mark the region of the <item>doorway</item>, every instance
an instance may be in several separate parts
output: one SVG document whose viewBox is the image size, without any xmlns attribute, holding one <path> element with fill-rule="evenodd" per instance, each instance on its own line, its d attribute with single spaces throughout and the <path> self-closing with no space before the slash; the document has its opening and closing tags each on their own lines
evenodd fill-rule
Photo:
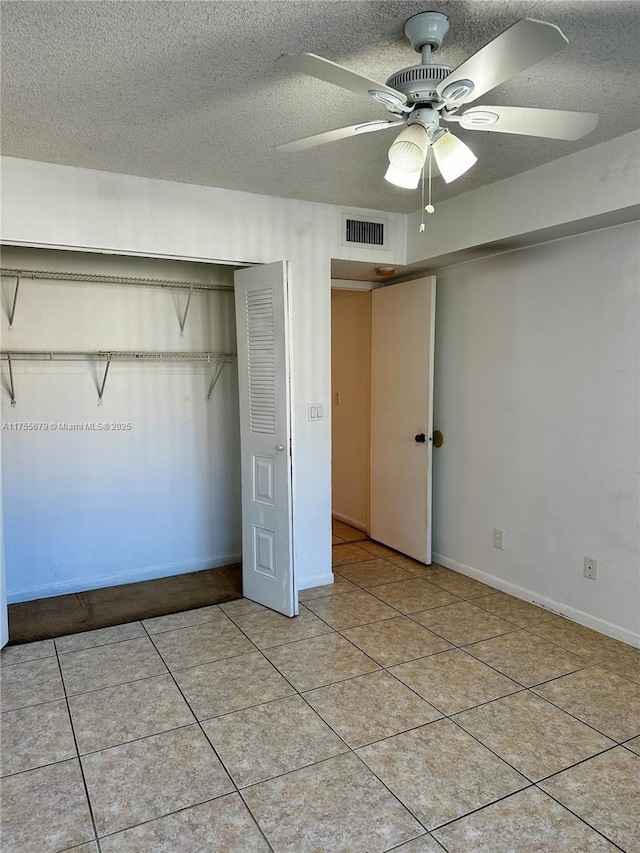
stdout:
<svg viewBox="0 0 640 853">
<path fill-rule="evenodd" d="M 376 541 L 426 564 L 431 563 L 431 503 L 434 339 L 435 335 L 435 277 L 429 276 L 382 287 L 332 290 L 332 469 L 334 522 L 345 523 L 364 532 Z"/>
<path fill-rule="evenodd" d="M 368 534 L 369 526 L 371 379 L 371 290 L 331 289 L 332 331 L 332 518 Z"/>
</svg>

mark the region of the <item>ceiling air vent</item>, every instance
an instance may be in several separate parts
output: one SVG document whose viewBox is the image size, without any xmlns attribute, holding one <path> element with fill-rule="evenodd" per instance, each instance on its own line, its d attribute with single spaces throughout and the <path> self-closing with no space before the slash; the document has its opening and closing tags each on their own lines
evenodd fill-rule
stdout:
<svg viewBox="0 0 640 853">
<path fill-rule="evenodd" d="M 383 220 L 370 220 L 343 215 L 343 246 L 363 247 L 370 248 L 386 249 L 386 222 Z"/>
</svg>

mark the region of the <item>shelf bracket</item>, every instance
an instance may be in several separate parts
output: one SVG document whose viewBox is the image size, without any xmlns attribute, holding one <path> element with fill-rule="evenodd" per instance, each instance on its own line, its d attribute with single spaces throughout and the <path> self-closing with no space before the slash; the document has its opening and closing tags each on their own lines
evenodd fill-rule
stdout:
<svg viewBox="0 0 640 853">
<path fill-rule="evenodd" d="M 210 384 L 209 389 L 207 395 L 207 400 L 210 400 L 214 389 L 218 381 L 225 366 L 226 361 L 221 361 L 217 366 Z"/>
<path fill-rule="evenodd" d="M 13 325 L 15 317 L 16 310 L 20 283 L 20 277 L 18 274 L 16 277 L 16 282 L 14 294 L 12 304 L 9 315 L 9 323 L 8 330 L 11 331 L 13 330 Z"/>
<path fill-rule="evenodd" d="M 11 357 L 9 354 L 7 357 L 8 362 L 9 378 L 9 387 L 11 404 L 12 408 L 16 406 L 16 402 L 14 380 L 13 376 L 12 363 Z"/>
<path fill-rule="evenodd" d="M 109 353 L 108 355 L 104 373 L 101 385 L 98 390 L 98 404 L 100 407 L 103 403 L 103 398 L 110 365 L 111 363 L 111 354 Z"/>
<path fill-rule="evenodd" d="M 193 292 L 193 287 L 190 287 L 183 315 L 180 319 L 180 336 L 184 338 L 184 331 L 188 313 Z"/>
</svg>

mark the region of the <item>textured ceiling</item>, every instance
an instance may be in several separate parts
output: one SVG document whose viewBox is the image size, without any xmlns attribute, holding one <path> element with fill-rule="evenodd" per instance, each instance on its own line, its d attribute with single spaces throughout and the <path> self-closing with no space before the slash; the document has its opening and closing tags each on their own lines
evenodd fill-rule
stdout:
<svg viewBox="0 0 640 853">
<path fill-rule="evenodd" d="M 599 112 L 597 129 L 577 143 L 459 130 L 480 160 L 470 172 L 448 187 L 437 177 L 433 197 L 442 201 L 633 130 L 640 124 L 640 100 L 637 71 L 640 6 L 637 2 L 450 0 L 431 2 L 359 2 L 355 0 L 288 2 L 199 2 L 128 0 L 80 2 L 13 0 L 2 3 L 2 150 L 5 155 L 89 168 L 321 202 L 407 212 L 419 208 L 418 193 L 392 187 L 382 179 L 394 131 L 363 135 L 297 154 L 274 152 L 273 145 L 329 129 L 388 116 L 385 110 L 366 98 L 276 67 L 279 54 L 312 51 L 383 82 L 394 71 L 420 61 L 402 34 L 406 17 L 432 7 L 448 14 L 452 27 L 434 62 L 455 66 L 522 16 L 557 23 L 571 42 L 567 48 L 482 97 L 483 102 Z"/>
</svg>

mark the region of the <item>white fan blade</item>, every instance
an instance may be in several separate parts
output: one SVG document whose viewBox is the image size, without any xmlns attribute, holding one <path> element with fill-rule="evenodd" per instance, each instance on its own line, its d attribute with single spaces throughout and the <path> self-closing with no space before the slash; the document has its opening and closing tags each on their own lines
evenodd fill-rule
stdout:
<svg viewBox="0 0 640 853">
<path fill-rule="evenodd" d="M 466 111 L 460 118 L 460 127 L 469 130 L 482 130 L 492 132 L 517 134 L 565 140 L 578 140 L 596 127 L 598 119 L 597 114 L 546 109 L 496 106 L 478 106 Z"/>
<path fill-rule="evenodd" d="M 481 95 L 525 69 L 554 54 L 567 45 L 568 41 L 560 29 L 553 24 L 525 18 L 516 23 L 482 48 L 459 66 L 436 87 L 439 96 L 448 103 L 465 103 L 475 100 Z"/>
<path fill-rule="evenodd" d="M 333 62 L 311 53 L 294 54 L 285 54 L 280 56 L 276 62 L 278 66 L 303 73 L 359 94 L 367 95 L 372 91 L 382 92 L 388 94 L 399 104 L 406 104 L 406 96 L 392 88 L 363 76 Z"/>
<path fill-rule="evenodd" d="M 289 153 L 297 152 L 338 140 L 364 133 L 373 132 L 405 124 L 401 119 L 400 121 L 374 121 L 337 129 L 325 132 L 276 146 L 275 149 Z"/>
</svg>

